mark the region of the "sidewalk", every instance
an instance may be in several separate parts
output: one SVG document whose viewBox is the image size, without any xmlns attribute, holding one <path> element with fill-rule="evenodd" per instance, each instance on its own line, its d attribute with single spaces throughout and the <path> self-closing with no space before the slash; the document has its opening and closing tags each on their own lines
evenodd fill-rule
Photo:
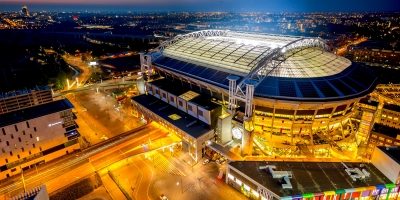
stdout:
<svg viewBox="0 0 400 200">
<path fill-rule="evenodd" d="M 103 184 L 106 189 L 108 193 L 112 198 L 112 199 L 117 200 L 126 200 L 126 198 L 115 182 L 112 180 L 108 173 L 107 173 L 101 177 Z"/>
</svg>

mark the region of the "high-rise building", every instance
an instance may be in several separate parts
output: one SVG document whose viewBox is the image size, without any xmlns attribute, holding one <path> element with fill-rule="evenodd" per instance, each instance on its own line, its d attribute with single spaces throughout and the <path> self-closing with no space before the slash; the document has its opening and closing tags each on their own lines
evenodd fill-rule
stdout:
<svg viewBox="0 0 400 200">
<path fill-rule="evenodd" d="M 21 9 L 21 13 L 25 16 L 29 17 L 30 15 L 28 8 L 25 4 Z"/>
</svg>

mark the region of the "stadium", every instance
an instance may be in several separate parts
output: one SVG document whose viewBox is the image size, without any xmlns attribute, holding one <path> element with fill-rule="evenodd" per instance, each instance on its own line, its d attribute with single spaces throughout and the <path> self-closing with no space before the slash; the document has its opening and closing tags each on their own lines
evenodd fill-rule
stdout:
<svg viewBox="0 0 400 200">
<path fill-rule="evenodd" d="M 141 67 L 145 81 L 141 90 L 144 94 L 132 99 L 133 103 L 147 119 L 158 121 L 177 132 L 187 142 L 186 149 L 193 154 L 195 160 L 200 153 L 204 154 L 206 146 L 218 150 L 239 147 L 241 156 L 263 155 L 268 156 L 299 157 L 305 156 L 318 157 L 354 157 L 358 143 L 365 139 L 365 135 L 357 134 L 358 124 L 351 120 L 357 102 L 375 88 L 377 78 L 371 71 L 362 66 L 329 52 L 329 48 L 321 38 L 315 38 L 245 33 L 226 30 L 204 30 L 177 36 L 170 40 L 164 42 L 158 47 L 150 52 L 141 54 Z M 180 122 L 170 118 L 174 113 L 185 120 L 193 118 L 186 122 Z M 171 107 L 170 115 L 161 112 L 167 105 Z M 197 133 L 189 128 L 206 129 Z M 154 109 L 156 101 L 165 103 Z M 199 137 L 203 138 L 196 142 Z"/>
</svg>

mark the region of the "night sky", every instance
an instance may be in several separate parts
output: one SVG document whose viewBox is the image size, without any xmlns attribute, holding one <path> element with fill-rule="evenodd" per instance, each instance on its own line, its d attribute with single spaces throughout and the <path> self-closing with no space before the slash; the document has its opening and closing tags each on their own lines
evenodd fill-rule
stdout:
<svg viewBox="0 0 400 200">
<path fill-rule="evenodd" d="M 123 11 L 132 10 L 177 11 L 251 11 L 274 12 L 287 12 L 340 11 L 400 11 L 400 0 L 83 0 L 0 0 L 0 10 L 12 10 L 19 9 L 22 4 L 27 4 L 33 10 L 73 11 L 84 10 L 104 10 Z"/>
</svg>

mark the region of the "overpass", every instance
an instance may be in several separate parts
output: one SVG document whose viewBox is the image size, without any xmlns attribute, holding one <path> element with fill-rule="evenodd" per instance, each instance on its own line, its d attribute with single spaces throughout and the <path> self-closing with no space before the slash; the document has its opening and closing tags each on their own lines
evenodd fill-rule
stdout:
<svg viewBox="0 0 400 200">
<path fill-rule="evenodd" d="M 67 94 L 74 93 L 91 90 L 97 89 L 106 90 L 104 89 L 122 88 L 129 87 L 136 84 L 136 82 L 135 80 L 131 81 L 126 81 L 124 80 L 112 81 L 113 80 L 105 82 L 92 84 L 87 84 L 80 87 L 69 89 L 53 93 L 53 98 L 55 98 L 63 96 Z"/>
</svg>

